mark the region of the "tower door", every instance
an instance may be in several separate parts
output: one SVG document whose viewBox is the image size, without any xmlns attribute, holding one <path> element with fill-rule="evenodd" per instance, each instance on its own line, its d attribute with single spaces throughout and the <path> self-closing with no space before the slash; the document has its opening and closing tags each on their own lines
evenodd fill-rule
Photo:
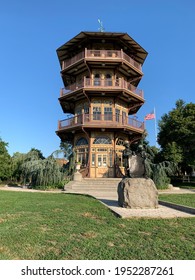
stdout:
<svg viewBox="0 0 195 280">
<path fill-rule="evenodd" d="M 96 167 L 96 177 L 102 178 L 106 177 L 107 178 L 111 177 L 112 178 L 114 174 L 114 171 L 112 166 L 110 166 L 110 157 L 109 153 L 100 153 L 102 154 L 97 154 Z"/>
<path fill-rule="evenodd" d="M 97 154 L 96 171 L 96 177 L 108 177 L 108 162 L 107 153 L 103 154 Z"/>
</svg>

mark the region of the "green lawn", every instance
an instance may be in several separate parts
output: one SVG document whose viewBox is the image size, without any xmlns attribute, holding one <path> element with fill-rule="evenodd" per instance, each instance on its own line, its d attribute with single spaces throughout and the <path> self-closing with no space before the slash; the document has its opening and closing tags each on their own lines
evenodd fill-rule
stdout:
<svg viewBox="0 0 195 280">
<path fill-rule="evenodd" d="M 164 194 L 159 195 L 159 199 L 165 201 L 181 205 L 183 205 L 195 208 L 195 193 L 193 194 Z"/>
<path fill-rule="evenodd" d="M 99 202 L 90 197 L 80 195 L 62 194 L 0 191 L 0 259 L 110 259 L 195 259 L 195 218 L 163 219 L 133 219 L 125 220 L 118 218 Z"/>
</svg>

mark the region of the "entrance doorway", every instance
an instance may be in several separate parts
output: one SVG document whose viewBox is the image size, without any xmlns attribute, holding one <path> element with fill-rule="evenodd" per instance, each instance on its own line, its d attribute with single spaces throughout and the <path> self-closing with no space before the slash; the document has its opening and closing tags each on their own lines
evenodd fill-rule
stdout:
<svg viewBox="0 0 195 280">
<path fill-rule="evenodd" d="M 92 153 L 92 159 L 91 164 L 92 162 L 91 169 L 91 175 L 92 177 L 101 178 L 113 178 L 114 176 L 113 156 L 112 150 L 110 149 L 105 149 L 102 148 L 98 149 L 94 149 L 92 150 L 96 153 Z"/>
<path fill-rule="evenodd" d="M 112 158 L 109 152 L 107 153 L 101 154 L 97 154 L 96 171 L 96 177 L 103 178 L 112 178 L 114 176 L 114 172 L 112 164 Z"/>
</svg>

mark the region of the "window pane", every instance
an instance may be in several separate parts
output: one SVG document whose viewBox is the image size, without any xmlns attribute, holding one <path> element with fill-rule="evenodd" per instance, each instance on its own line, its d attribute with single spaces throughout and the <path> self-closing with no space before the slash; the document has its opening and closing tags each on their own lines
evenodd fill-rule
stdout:
<svg viewBox="0 0 195 280">
<path fill-rule="evenodd" d="M 83 137 L 81 138 L 76 142 L 76 146 L 87 145 L 88 145 L 88 142 L 86 138 Z"/>
<path fill-rule="evenodd" d="M 98 155 L 98 165 L 99 167 L 102 166 L 102 156 L 100 155 Z"/>
<path fill-rule="evenodd" d="M 115 109 L 116 117 L 116 121 L 119 122 L 120 120 L 120 110 L 119 109 Z"/>
<path fill-rule="evenodd" d="M 104 120 L 112 120 L 112 108 L 110 107 L 105 107 L 104 110 Z"/>
<path fill-rule="evenodd" d="M 107 165 L 107 155 L 103 155 L 103 166 L 106 167 Z"/>
<path fill-rule="evenodd" d="M 110 152 L 109 157 L 109 166 L 112 167 L 112 152 Z"/>
<path fill-rule="evenodd" d="M 102 137 L 98 137 L 94 140 L 93 144 L 111 144 L 111 139 L 109 137 L 103 136 Z"/>
<path fill-rule="evenodd" d="M 95 166 L 95 154 L 92 154 L 92 166 Z"/>
<path fill-rule="evenodd" d="M 100 120 L 101 118 L 101 107 L 93 107 L 93 120 Z"/>
<path fill-rule="evenodd" d="M 99 86 L 100 84 L 100 75 L 98 74 L 96 74 L 94 78 L 94 84 L 95 86 Z"/>
<path fill-rule="evenodd" d="M 125 124 L 126 124 L 127 120 L 126 119 L 126 112 L 122 112 L 122 123 Z"/>
</svg>

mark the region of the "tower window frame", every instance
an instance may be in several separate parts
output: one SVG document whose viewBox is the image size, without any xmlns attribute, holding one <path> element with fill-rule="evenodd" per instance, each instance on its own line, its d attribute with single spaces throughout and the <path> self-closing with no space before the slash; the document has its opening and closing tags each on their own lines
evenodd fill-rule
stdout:
<svg viewBox="0 0 195 280">
<path fill-rule="evenodd" d="M 93 144 L 100 144 L 111 145 L 112 143 L 111 139 L 109 138 L 111 137 L 105 136 L 99 136 L 94 139 Z"/>
</svg>

